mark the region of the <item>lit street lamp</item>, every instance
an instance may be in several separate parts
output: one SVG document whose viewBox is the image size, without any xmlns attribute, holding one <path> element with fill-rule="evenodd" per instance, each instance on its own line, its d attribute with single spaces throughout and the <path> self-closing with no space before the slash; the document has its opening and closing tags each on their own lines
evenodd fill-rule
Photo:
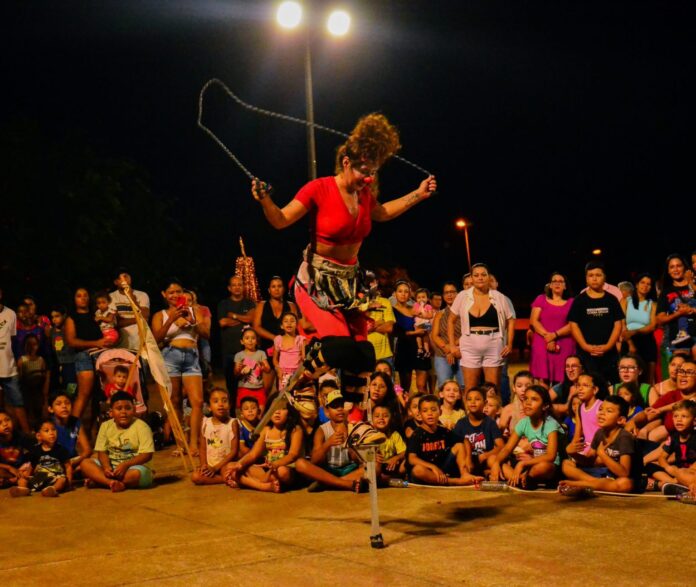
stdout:
<svg viewBox="0 0 696 587">
<path fill-rule="evenodd" d="M 471 222 L 461 218 L 456 220 L 455 224 L 456 228 L 464 231 L 467 257 L 469 272 L 471 272 L 471 261 L 469 240 L 468 229 L 472 224 Z"/>
<path fill-rule="evenodd" d="M 309 24 L 305 26 L 305 86 L 306 108 L 306 118 L 309 123 L 307 129 L 308 169 L 309 175 L 312 180 L 317 178 L 316 147 L 314 125 L 313 90 L 311 59 L 311 28 Z M 277 23 L 284 28 L 293 29 L 301 25 L 303 18 L 303 6 L 299 2 L 287 1 L 279 5 L 276 15 Z M 342 10 L 334 10 L 327 19 L 327 29 L 334 36 L 345 36 L 350 28 L 351 18 L 349 14 Z M 309 7 L 311 2 L 305 0 L 304 4 Z"/>
</svg>

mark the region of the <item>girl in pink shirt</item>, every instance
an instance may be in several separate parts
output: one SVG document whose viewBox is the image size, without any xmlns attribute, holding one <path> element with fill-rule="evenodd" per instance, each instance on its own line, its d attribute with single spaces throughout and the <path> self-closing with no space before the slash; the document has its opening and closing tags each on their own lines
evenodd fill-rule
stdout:
<svg viewBox="0 0 696 587">
<path fill-rule="evenodd" d="M 285 312 L 281 317 L 281 327 L 283 334 L 275 337 L 274 342 L 273 364 L 278 376 L 278 389 L 281 390 L 286 386 L 287 382 L 304 360 L 305 356 L 304 347 L 306 339 L 302 336 L 297 334 L 297 318 L 295 314 L 291 312 Z"/>
<path fill-rule="evenodd" d="M 573 447 L 568 446 L 568 453 L 572 452 L 585 454 L 589 449 L 595 434 L 599 428 L 598 417 L 599 408 L 603 402 L 597 397 L 606 395 L 606 387 L 598 374 L 588 373 L 579 376 L 576 386 L 578 396 L 581 402 L 577 408 L 575 434 L 572 441 Z"/>
</svg>

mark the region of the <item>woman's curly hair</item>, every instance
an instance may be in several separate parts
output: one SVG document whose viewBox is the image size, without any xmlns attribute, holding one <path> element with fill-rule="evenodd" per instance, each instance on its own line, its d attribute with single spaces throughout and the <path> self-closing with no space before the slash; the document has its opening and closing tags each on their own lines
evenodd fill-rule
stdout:
<svg viewBox="0 0 696 587">
<path fill-rule="evenodd" d="M 383 114 L 371 113 L 359 119 L 346 142 L 338 148 L 336 159 L 336 172 L 339 173 L 342 169 L 343 158 L 347 156 L 352 162 L 365 162 L 379 168 L 401 148 L 398 131 Z"/>
</svg>

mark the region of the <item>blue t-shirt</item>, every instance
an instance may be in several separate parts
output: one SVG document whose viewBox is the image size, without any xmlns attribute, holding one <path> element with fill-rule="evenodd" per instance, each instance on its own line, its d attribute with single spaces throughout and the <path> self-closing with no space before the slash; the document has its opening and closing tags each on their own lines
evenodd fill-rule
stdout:
<svg viewBox="0 0 696 587">
<path fill-rule="evenodd" d="M 546 418 L 538 428 L 534 428 L 529 417 L 526 417 L 519 421 L 515 428 L 515 432 L 521 437 L 525 437 L 529 442 L 532 448 L 534 457 L 541 456 L 547 452 L 549 434 L 555 431 L 560 434 L 561 428 L 558 422 L 552 416 L 547 416 Z M 554 461 L 554 465 L 560 465 L 560 455 L 558 449 Z"/>
<path fill-rule="evenodd" d="M 458 421 L 453 430 L 453 434 L 457 437 L 459 441 L 466 439 L 471 443 L 472 449 L 472 455 L 476 456 L 494 449 L 494 441 L 498 438 L 502 438 L 502 434 L 499 428 L 492 419 L 487 416 L 484 417 L 480 425 L 474 426 L 466 416 Z"/>
<path fill-rule="evenodd" d="M 62 426 L 54 416 L 53 420 L 57 431 L 57 444 L 63 447 L 68 453 L 71 458 L 77 456 L 77 439 L 82 425 L 80 419 L 70 415 L 66 426 Z"/>
</svg>

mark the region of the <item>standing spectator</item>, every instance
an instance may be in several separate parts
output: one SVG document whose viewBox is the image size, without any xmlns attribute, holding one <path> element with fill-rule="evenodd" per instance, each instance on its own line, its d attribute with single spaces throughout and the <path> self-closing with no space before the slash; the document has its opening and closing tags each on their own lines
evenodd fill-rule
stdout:
<svg viewBox="0 0 696 587">
<path fill-rule="evenodd" d="M 90 294 L 85 288 L 78 288 L 74 295 L 74 303 L 75 307 L 66 320 L 64 326 L 65 342 L 76 351 L 75 358 L 75 366 L 77 381 L 77 396 L 73 404 L 72 414 L 80 419 L 93 390 L 95 377 L 95 359 L 99 352 L 111 344 L 103 338 L 101 330 L 93 317 L 93 313 L 90 308 Z"/>
<path fill-rule="evenodd" d="M 638 355 L 647 367 L 647 381 L 652 385 L 655 380 L 655 370 L 657 358 L 657 347 L 654 335 L 657 322 L 656 317 L 657 306 L 654 295 L 652 276 L 648 274 L 642 274 L 637 278 L 633 293 L 620 303 L 625 314 L 625 327 L 622 333 L 623 346 L 622 353 L 630 352 Z"/>
<path fill-rule="evenodd" d="M 689 350 L 693 356 L 694 352 L 696 329 L 696 298 L 693 287 L 686 272 L 686 263 L 679 254 L 668 255 L 666 266 L 666 274 L 663 279 L 663 289 L 659 298 L 657 308 L 657 323 L 665 327 L 664 346 L 668 348 L 670 352 L 681 349 Z"/>
<path fill-rule="evenodd" d="M 415 319 L 412 312 L 412 308 L 408 303 L 411 298 L 411 289 L 409 283 L 405 281 L 398 281 L 395 292 L 396 304 L 393 308 L 396 323 L 394 328 L 394 332 L 397 338 L 395 358 L 395 367 L 399 375 L 400 383 L 406 393 L 410 392 L 412 372 L 416 370 L 416 386 L 419 392 L 425 393 L 427 388 L 427 377 L 431 362 L 427 359 L 419 358 L 417 354 L 418 348 L 416 342 L 416 337 L 428 335 L 425 329 L 415 327 Z"/>
<path fill-rule="evenodd" d="M 483 370 L 485 381 L 490 381 L 500 389 L 503 363 L 511 351 L 514 335 L 514 311 L 507 297 L 491 288 L 488 267 L 482 263 L 472 265 L 472 274 L 473 286 L 460 292 L 454 300 L 448 320 L 448 331 L 451 353 L 457 351 L 454 330 L 456 322 L 460 319 L 462 335 L 459 340 L 460 361 L 463 371 L 465 386 L 467 390 L 479 384 L 481 370 Z"/>
<path fill-rule="evenodd" d="M 552 385 L 564 381 L 564 367 L 566 358 L 575 353 L 575 342 L 572 338 L 568 321 L 568 315 L 573 302 L 572 298 L 568 297 L 567 281 L 564 275 L 554 272 L 550 278 L 550 282 L 545 293 L 537 297 L 532 304 L 532 309 L 530 319 L 530 325 L 534 333 L 531 349 L 530 371 L 535 378 L 544 380 Z"/>
<path fill-rule="evenodd" d="M 131 289 L 131 295 L 139 307 L 145 320 L 149 322 L 150 312 L 150 300 L 147 293 L 132 288 L 132 279 L 128 269 L 121 267 L 115 271 L 114 282 L 117 289 L 110 293 L 111 303 L 111 309 L 117 313 L 118 317 L 117 323 L 120 336 L 117 347 L 137 352 L 140 348 L 140 338 L 137 323 L 128 298 L 124 292 L 123 286 L 125 282 Z"/>
<path fill-rule="evenodd" d="M 278 276 L 273 276 L 270 281 L 268 289 L 269 299 L 260 301 L 256 305 L 253 321 L 253 327 L 259 339 L 259 349 L 266 353 L 269 361 L 273 354 L 275 337 L 285 334 L 281 325 L 282 318 L 287 312 L 299 317 L 299 312 L 294 302 L 290 302 L 285 299 L 285 286 L 282 278 Z M 275 377 L 275 372 L 272 368 L 268 373 L 263 373 L 263 382 L 266 393 L 270 393 Z"/>
<path fill-rule="evenodd" d="M 370 283 L 371 287 L 378 288 L 376 296 L 370 302 L 367 313 L 368 317 L 368 340 L 375 349 L 376 361 L 386 361 L 393 370 L 394 365 L 393 360 L 393 351 L 390 342 L 390 336 L 393 331 L 395 322 L 395 317 L 392 305 L 389 300 L 381 295 L 380 283 L 376 278 Z"/>
<path fill-rule="evenodd" d="M 621 333 L 624 315 L 617 298 L 604 289 L 606 277 L 603 264 L 596 262 L 589 262 L 584 269 L 588 288 L 575 298 L 568 316 L 572 334 L 578 346 L 578 355 L 587 372 L 598 372 L 609 382 L 613 383 L 617 381 L 616 367 L 618 363 L 618 355 L 616 344 Z"/>
<path fill-rule="evenodd" d="M 226 383 L 230 399 L 230 406 L 236 406 L 236 384 L 234 372 L 234 356 L 242 349 L 241 338 L 242 329 L 244 325 L 249 325 L 253 320 L 256 306 L 254 302 L 244 298 L 242 277 L 234 276 L 229 279 L 228 290 L 231 296 L 220 301 L 217 308 L 217 316 L 219 325 L 221 329 L 221 343 L 222 359 Z"/>
<path fill-rule="evenodd" d="M 17 308 L 17 334 L 14 343 L 14 354 L 17 359 L 24 353 L 24 344 L 27 337 L 31 335 L 36 336 L 39 342 L 39 354 L 46 359 L 50 354 L 46 342 L 46 330 L 44 326 L 40 325 L 36 314 L 32 312 L 29 305 L 22 301 Z"/>
<path fill-rule="evenodd" d="M 205 323 L 199 309 L 189 306 L 186 300 L 182 284 L 175 279 L 170 279 L 161 293 L 168 307 L 153 316 L 152 329 L 155 340 L 163 346 L 162 355 L 172 386 L 171 400 L 181 419 L 182 388 L 191 408 L 189 445 L 192 457 L 198 457 L 203 403 L 203 380 L 199 361 L 198 344 L 198 337 L 209 338 L 209 325 Z"/>
<path fill-rule="evenodd" d="M 452 344 L 456 349 L 456 355 L 450 345 L 450 341 L 447 329 L 448 319 L 451 312 L 451 306 L 457 295 L 457 285 L 453 282 L 449 281 L 444 283 L 442 293 L 444 308 L 434 316 L 431 337 L 433 352 L 433 365 L 436 375 L 438 388 L 450 379 L 455 378 L 461 388 L 463 384 L 463 377 L 459 365 L 460 354 L 458 342 L 461 335 L 461 321 L 455 321 L 454 335 L 455 339 Z"/>
<path fill-rule="evenodd" d="M 199 358 L 204 384 L 206 387 L 208 378 L 212 375 L 212 355 L 209 337 L 199 337 L 198 342 Z M 193 308 L 195 312 L 199 314 L 201 318 L 201 325 L 210 333 L 212 318 L 212 311 L 206 306 L 200 304 L 198 299 L 197 294 L 194 290 L 190 289 L 184 291 L 184 296 L 186 297 L 188 305 Z"/>
<path fill-rule="evenodd" d="M 17 316 L 13 310 L 3 305 L 2 300 L 2 289 L 0 289 L 0 387 L 3 393 L 5 405 L 10 416 L 15 418 L 22 432 L 26 433 L 30 432 L 26 411 L 20 388 L 17 368 L 12 348 L 16 333 Z"/>
</svg>

